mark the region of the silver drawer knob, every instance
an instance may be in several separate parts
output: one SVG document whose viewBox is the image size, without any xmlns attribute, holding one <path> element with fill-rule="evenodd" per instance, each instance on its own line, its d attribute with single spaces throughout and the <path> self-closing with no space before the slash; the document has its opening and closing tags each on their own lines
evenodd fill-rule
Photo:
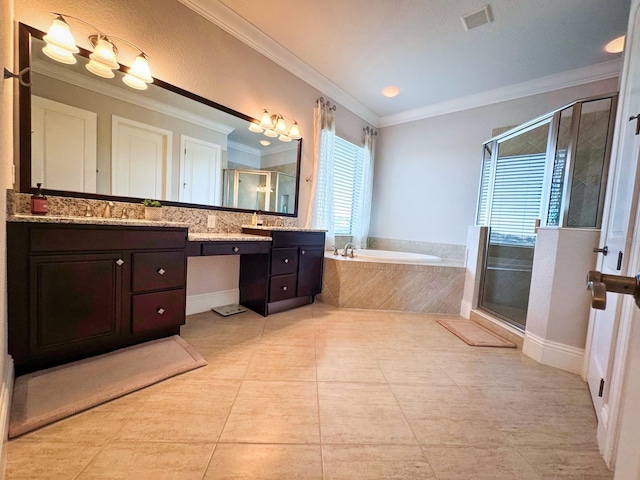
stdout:
<svg viewBox="0 0 640 480">
<path fill-rule="evenodd" d="M 157 311 L 158 314 L 163 315 L 165 311 L 163 308 L 158 308 Z"/>
<path fill-rule="evenodd" d="M 235 253 L 239 252 L 239 249 L 236 245 L 234 248 L 233 246 L 233 250 Z"/>
<path fill-rule="evenodd" d="M 289 259 L 284 259 L 284 263 L 287 264 L 289 263 Z"/>
<path fill-rule="evenodd" d="M 164 274 L 166 271 L 162 268 L 161 268 L 156 272 L 160 275 L 164 275 Z"/>
<path fill-rule="evenodd" d="M 301 253 L 303 255 L 307 252 L 304 250 L 302 250 Z"/>
<path fill-rule="evenodd" d="M 118 259 L 115 263 L 119 266 L 120 266 L 124 264 L 124 261 L 122 259 Z"/>
<path fill-rule="evenodd" d="M 287 291 L 288 289 L 288 287 L 287 286 L 283 286 L 282 289 L 283 291 Z"/>
</svg>

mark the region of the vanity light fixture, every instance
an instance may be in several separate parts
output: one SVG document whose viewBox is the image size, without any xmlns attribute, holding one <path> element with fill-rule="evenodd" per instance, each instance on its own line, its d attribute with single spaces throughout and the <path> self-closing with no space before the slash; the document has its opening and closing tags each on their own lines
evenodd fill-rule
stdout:
<svg viewBox="0 0 640 480">
<path fill-rule="evenodd" d="M 249 127 L 250 132 L 262 133 L 266 136 L 272 138 L 277 138 L 283 142 L 289 142 L 293 140 L 297 140 L 301 138 L 299 127 L 296 121 L 277 112 L 271 112 L 265 108 L 261 115 L 259 124 L 251 123 Z M 289 123 L 286 122 L 289 118 Z"/>
<path fill-rule="evenodd" d="M 57 13 L 53 13 L 56 17 L 47 33 L 43 38 L 46 44 L 42 51 L 47 56 L 62 63 L 75 64 L 77 60 L 73 55 L 79 51 L 66 19 L 73 19 L 95 30 L 98 33 L 87 37 L 94 50 L 89 56 L 90 61 L 86 66 L 87 70 L 94 74 L 103 78 L 114 78 L 114 71 L 120 67 L 117 61 L 118 49 L 111 39 L 116 39 L 130 46 L 139 52 L 128 72 L 123 78 L 123 82 L 131 88 L 142 90 L 146 89 L 148 84 L 153 82 L 148 61 L 148 56 L 139 48 L 127 40 L 118 37 L 106 35 L 93 25 L 79 18 L 69 15 Z"/>
</svg>

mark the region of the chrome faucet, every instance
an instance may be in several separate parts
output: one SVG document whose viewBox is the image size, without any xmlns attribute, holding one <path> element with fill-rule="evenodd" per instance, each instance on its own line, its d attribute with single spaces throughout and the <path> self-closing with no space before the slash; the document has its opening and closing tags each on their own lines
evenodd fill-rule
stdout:
<svg viewBox="0 0 640 480">
<path fill-rule="evenodd" d="M 353 257 L 353 247 L 351 243 L 349 242 L 347 242 L 343 249 L 341 256 L 346 257 L 348 256 L 348 249 L 350 248 L 352 249 L 351 253 L 351 257 Z"/>
</svg>

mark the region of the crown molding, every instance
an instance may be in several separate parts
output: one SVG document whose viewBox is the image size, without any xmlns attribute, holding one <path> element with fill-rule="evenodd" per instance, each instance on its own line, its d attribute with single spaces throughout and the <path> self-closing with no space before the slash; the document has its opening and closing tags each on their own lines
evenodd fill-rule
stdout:
<svg viewBox="0 0 640 480">
<path fill-rule="evenodd" d="M 379 127 L 386 127 L 484 106 L 580 85 L 617 77 L 620 75 L 623 59 L 619 58 L 585 67 L 520 83 L 459 98 L 399 113 L 381 117 Z"/>
<path fill-rule="evenodd" d="M 218 0 L 178 0 L 183 4 L 258 52 L 271 60 L 333 100 L 376 127 L 379 121 L 379 116 L 309 65 L 223 4 Z"/>
</svg>

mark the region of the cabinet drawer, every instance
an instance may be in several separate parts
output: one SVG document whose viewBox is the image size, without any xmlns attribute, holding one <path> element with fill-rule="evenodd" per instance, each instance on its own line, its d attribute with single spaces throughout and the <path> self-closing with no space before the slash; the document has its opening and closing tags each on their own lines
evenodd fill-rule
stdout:
<svg viewBox="0 0 640 480">
<path fill-rule="evenodd" d="M 296 273 L 298 264 L 298 248 L 272 248 L 271 263 L 271 275 L 279 275 L 292 274 Z"/>
<path fill-rule="evenodd" d="M 133 333 L 138 333 L 180 325 L 184 323 L 185 315 L 185 289 L 178 289 L 167 291 L 136 295 L 132 296 L 132 327 Z"/>
<path fill-rule="evenodd" d="M 271 276 L 270 293 L 269 301 L 272 302 L 296 297 L 296 274 L 291 275 Z"/>
<path fill-rule="evenodd" d="M 61 251 L 59 252 L 88 250 L 92 251 L 130 249 L 160 249 L 185 248 L 187 235 L 187 229 L 176 229 L 166 228 L 159 230 L 131 227 L 124 228 L 112 227 L 102 227 L 48 226 L 31 227 L 30 240 L 30 249 L 34 252 Z"/>
<path fill-rule="evenodd" d="M 325 240 L 325 232 L 291 232 L 275 231 L 271 233 L 273 240 L 273 246 L 277 248 L 282 247 L 301 246 L 314 246 L 323 247 Z"/>
<path fill-rule="evenodd" d="M 185 258 L 183 252 L 145 252 L 145 253 L 133 253 L 133 270 L 132 291 L 137 292 L 184 287 L 185 283 Z"/>
<path fill-rule="evenodd" d="M 256 242 L 218 242 L 202 243 L 202 256 L 213 255 L 230 255 L 253 254 L 268 254 L 272 243 L 265 241 L 260 241 Z"/>
</svg>

